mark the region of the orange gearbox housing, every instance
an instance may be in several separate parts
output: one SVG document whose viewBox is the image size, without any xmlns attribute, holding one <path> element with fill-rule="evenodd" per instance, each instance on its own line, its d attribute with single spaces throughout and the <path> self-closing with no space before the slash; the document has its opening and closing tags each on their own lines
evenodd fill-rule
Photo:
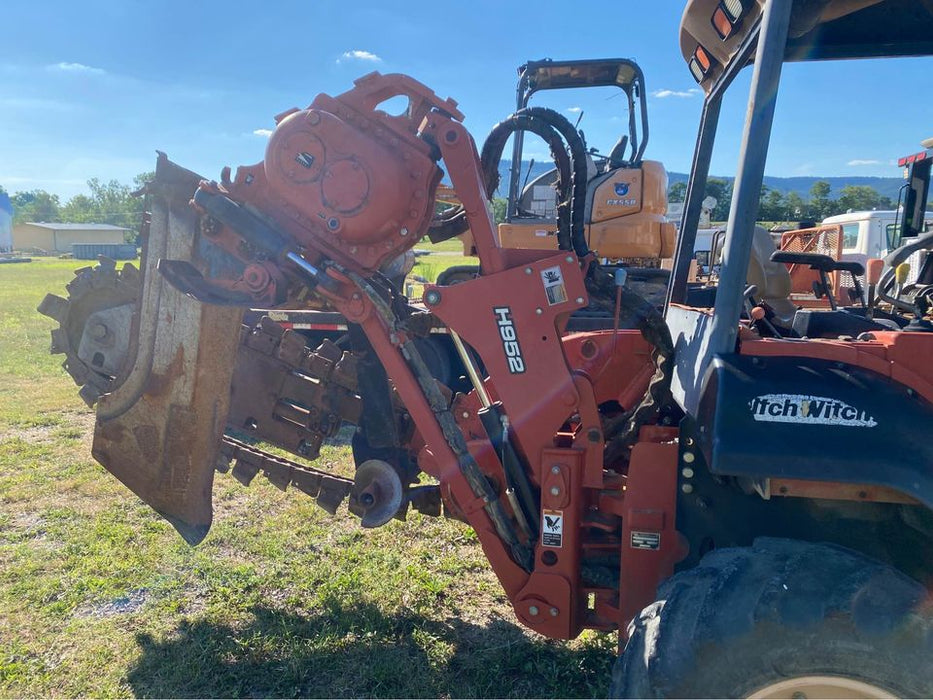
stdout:
<svg viewBox="0 0 933 700">
<path fill-rule="evenodd" d="M 279 114 L 262 163 L 238 168 L 235 180 L 223 184 L 234 199 L 252 204 L 267 213 L 303 247 L 358 272 L 370 273 L 413 246 L 425 232 L 433 215 L 434 193 L 443 173 L 436 163 L 435 149 L 418 135 L 425 117 L 434 109 L 462 120 L 453 100 L 441 100 L 433 91 L 407 76 L 372 73 L 356 81 L 354 89 L 337 96 L 318 95 L 308 108 Z M 384 102 L 399 95 L 408 98 L 408 108 L 395 117 L 377 109 Z"/>
</svg>

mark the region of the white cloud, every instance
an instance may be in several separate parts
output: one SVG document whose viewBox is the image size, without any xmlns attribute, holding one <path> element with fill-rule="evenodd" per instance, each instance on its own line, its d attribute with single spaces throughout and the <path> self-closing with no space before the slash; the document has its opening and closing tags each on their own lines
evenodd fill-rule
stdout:
<svg viewBox="0 0 933 700">
<path fill-rule="evenodd" d="M 46 67 L 50 70 L 75 74 L 102 75 L 106 73 L 104 69 L 89 66 L 84 64 L 73 62 L 59 62 L 61 63 L 53 64 Z"/>
<path fill-rule="evenodd" d="M 40 111 L 49 111 L 69 112 L 77 110 L 77 105 L 65 101 L 42 98 L 18 97 L 10 97 L 8 98 L 0 98 L 0 106 L 27 111 L 31 110 Z"/>
<path fill-rule="evenodd" d="M 572 107 L 568 107 L 566 111 L 573 113 L 579 113 L 583 110 L 581 109 L 583 108 L 576 106 Z"/>
<path fill-rule="evenodd" d="M 343 53 L 337 62 L 339 64 L 345 61 L 360 61 L 377 63 L 382 62 L 382 58 L 372 52 L 361 50 L 352 50 Z"/>
<path fill-rule="evenodd" d="M 271 136 L 274 130 L 266 129 L 257 129 L 252 132 L 254 135 L 267 138 Z"/>
<path fill-rule="evenodd" d="M 691 98 L 701 93 L 700 89 L 692 88 L 686 91 L 680 91 L 665 89 L 657 90 L 651 93 L 652 97 L 663 99 L 671 97 L 684 98 Z"/>
<path fill-rule="evenodd" d="M 856 167 L 859 166 L 863 166 L 880 165 L 881 161 L 873 159 L 853 159 L 848 162 L 847 165 Z"/>
</svg>

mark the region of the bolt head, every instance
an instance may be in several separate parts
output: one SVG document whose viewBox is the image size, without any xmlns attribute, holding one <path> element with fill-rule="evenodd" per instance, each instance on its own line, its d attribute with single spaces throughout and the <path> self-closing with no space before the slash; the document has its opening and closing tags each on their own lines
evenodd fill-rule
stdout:
<svg viewBox="0 0 933 700">
<path fill-rule="evenodd" d="M 463 411 L 461 415 L 462 415 L 462 418 L 467 419 L 470 417 L 470 413 L 467 411 Z"/>
<path fill-rule="evenodd" d="M 543 314 L 543 310 L 540 308 L 536 308 L 535 314 L 539 315 Z"/>
<path fill-rule="evenodd" d="M 551 467 L 551 473 L 556 475 L 561 473 L 560 472 L 560 467 L 556 465 L 555 465 Z"/>
<path fill-rule="evenodd" d="M 408 235 L 409 231 L 407 227 L 403 227 L 400 231 L 400 236 L 404 237 Z"/>
<path fill-rule="evenodd" d="M 690 464 L 695 461 L 695 455 L 691 452 L 688 451 L 683 453 L 683 462 Z"/>
<path fill-rule="evenodd" d="M 691 484 L 683 484 L 681 487 L 682 492 L 686 494 L 689 494 L 693 492 L 694 488 Z"/>
<path fill-rule="evenodd" d="M 681 472 L 683 477 L 688 479 L 693 477 L 694 475 L 694 471 L 691 467 L 686 467 Z"/>
<path fill-rule="evenodd" d="M 559 613 L 559 609 L 555 607 L 551 607 L 549 611 L 550 615 L 553 617 L 557 617 Z"/>
<path fill-rule="evenodd" d="M 576 299 L 576 303 L 580 304 L 584 303 L 584 298 L 582 297 L 577 297 Z"/>
<path fill-rule="evenodd" d="M 524 270 L 525 274 L 530 275 L 532 272 L 532 268 L 528 267 L 527 266 Z"/>
<path fill-rule="evenodd" d="M 567 256 L 565 259 L 567 263 L 572 263 L 574 260 L 572 256 Z"/>
<path fill-rule="evenodd" d="M 561 491 L 561 489 L 557 486 L 552 486 L 549 491 L 550 495 L 555 496 L 555 497 L 560 495 Z"/>
<path fill-rule="evenodd" d="M 429 305 L 435 305 L 439 303 L 441 299 L 441 294 L 436 290 L 431 289 L 425 294 L 424 299 L 425 303 Z"/>
<path fill-rule="evenodd" d="M 528 609 L 529 614 L 533 616 L 537 616 L 539 613 L 539 609 L 536 605 L 531 605 Z"/>
<path fill-rule="evenodd" d="M 102 323 L 98 323 L 93 326 L 92 331 L 92 337 L 98 340 L 102 340 L 106 337 L 108 330 L 106 325 Z"/>
</svg>

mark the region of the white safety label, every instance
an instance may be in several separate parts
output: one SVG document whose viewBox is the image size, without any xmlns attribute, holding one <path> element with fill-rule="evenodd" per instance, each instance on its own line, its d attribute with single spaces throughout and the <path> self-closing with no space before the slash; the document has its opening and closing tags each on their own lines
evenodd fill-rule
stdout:
<svg viewBox="0 0 933 700">
<path fill-rule="evenodd" d="M 632 531 L 630 541 L 631 547 L 637 549 L 658 550 L 660 547 L 660 533 L 656 532 Z"/>
<path fill-rule="evenodd" d="M 547 547 L 562 548 L 563 524 L 563 512 L 559 510 L 548 510 L 543 510 L 542 529 L 542 545 Z"/>
<path fill-rule="evenodd" d="M 567 295 L 561 268 L 558 266 L 542 269 L 541 277 L 546 293 L 549 305 L 556 305 L 567 301 Z"/>
</svg>

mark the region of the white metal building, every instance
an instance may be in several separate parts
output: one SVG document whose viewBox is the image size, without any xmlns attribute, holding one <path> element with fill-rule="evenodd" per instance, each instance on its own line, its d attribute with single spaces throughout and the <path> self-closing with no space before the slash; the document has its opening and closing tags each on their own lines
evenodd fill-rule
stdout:
<svg viewBox="0 0 933 700">
<path fill-rule="evenodd" d="M 124 244 L 124 235 L 129 229 L 107 224 L 77 223 L 41 223 L 25 223 L 14 225 L 12 233 L 13 247 L 18 250 L 38 249 L 52 253 L 71 253 L 73 244 Z"/>
</svg>

